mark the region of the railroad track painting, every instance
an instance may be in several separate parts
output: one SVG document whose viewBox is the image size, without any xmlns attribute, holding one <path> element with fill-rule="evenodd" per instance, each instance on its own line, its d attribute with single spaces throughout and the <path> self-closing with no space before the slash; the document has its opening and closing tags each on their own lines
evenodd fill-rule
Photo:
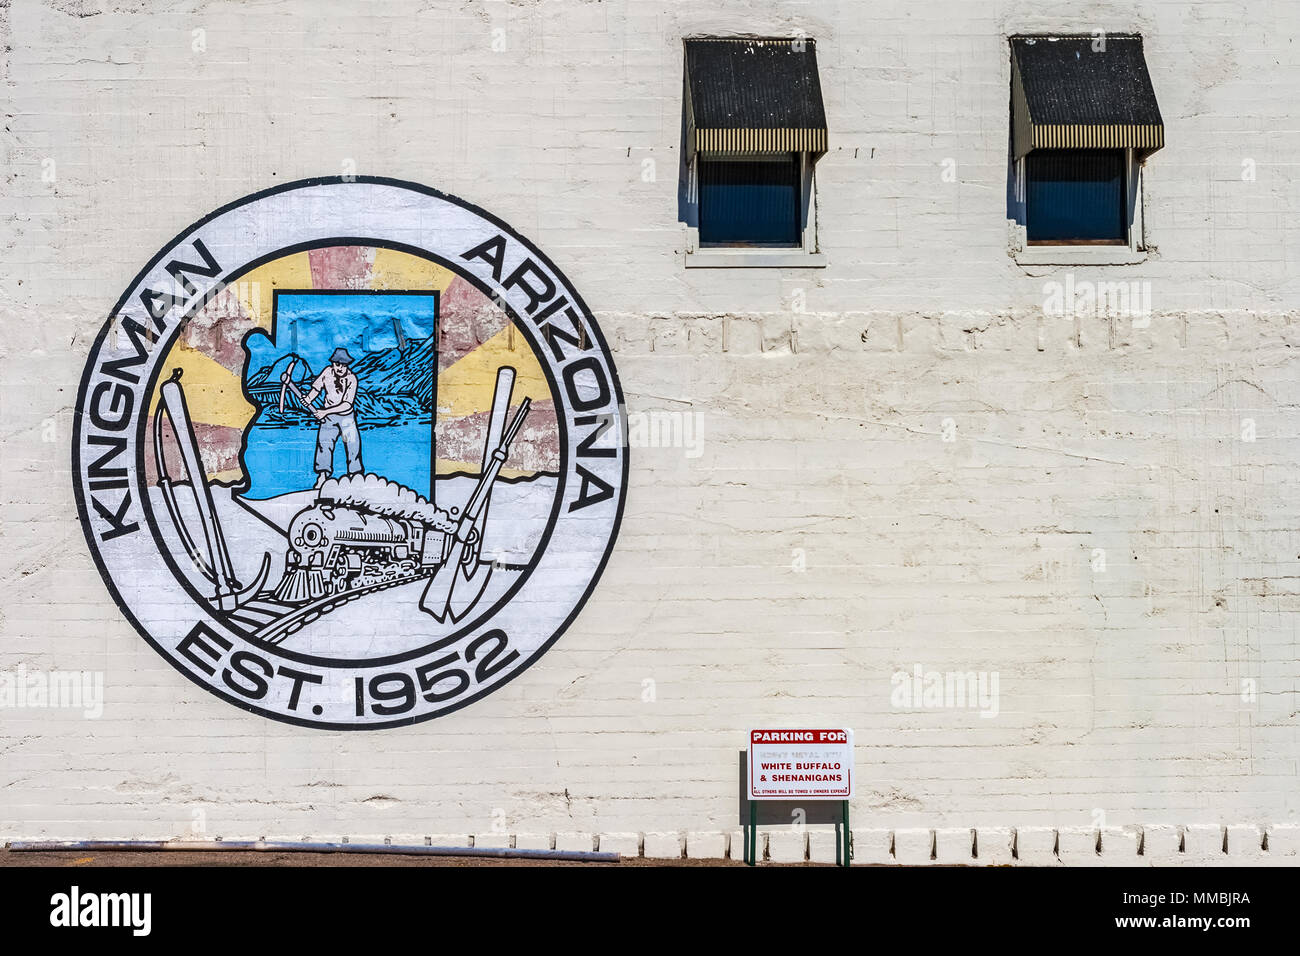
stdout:
<svg viewBox="0 0 1300 956">
<path fill-rule="evenodd" d="M 410 577 L 353 588 L 317 599 L 300 606 L 286 604 L 276 600 L 273 591 L 263 591 L 228 615 L 228 620 L 246 630 L 251 638 L 265 644 L 278 645 L 301 628 L 363 596 L 432 576 L 429 572 Z"/>
</svg>

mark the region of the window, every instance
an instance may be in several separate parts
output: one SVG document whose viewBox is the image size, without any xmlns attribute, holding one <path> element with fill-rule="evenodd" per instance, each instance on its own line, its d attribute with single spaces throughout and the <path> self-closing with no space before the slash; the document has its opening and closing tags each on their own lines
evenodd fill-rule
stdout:
<svg viewBox="0 0 1300 956">
<path fill-rule="evenodd" d="M 1011 247 L 1021 263 L 1123 264 L 1142 260 L 1145 242 L 1141 195 L 1146 158 L 1164 145 L 1164 129 L 1139 37 L 1097 34 L 1088 36 L 1024 36 L 1011 38 L 1011 128 L 1008 215 L 1017 232 Z"/>
<path fill-rule="evenodd" d="M 685 41 L 682 171 L 679 189 L 679 217 L 687 228 L 685 264 L 690 267 L 817 267 L 825 264 L 817 244 L 813 173 L 816 161 L 826 150 L 826 126 L 813 40 L 702 38 Z"/>
<path fill-rule="evenodd" d="M 800 245 L 800 161 L 796 153 L 777 158 L 700 159 L 699 192 L 699 239 L 701 247 L 745 246 L 762 247 L 794 247 Z"/>
<path fill-rule="evenodd" d="M 1038 150 L 1028 155 L 1026 170 L 1027 239 L 1030 244 L 1101 244 L 1124 245 L 1129 242 L 1125 198 L 1126 158 L 1123 150 Z"/>
</svg>

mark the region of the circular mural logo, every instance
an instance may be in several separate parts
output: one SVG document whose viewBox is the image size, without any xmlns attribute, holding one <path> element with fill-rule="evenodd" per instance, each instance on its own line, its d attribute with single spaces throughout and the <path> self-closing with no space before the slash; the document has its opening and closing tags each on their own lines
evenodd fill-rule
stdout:
<svg viewBox="0 0 1300 956">
<path fill-rule="evenodd" d="M 93 554 L 118 604 L 144 637 L 184 674 L 228 701 L 268 717 L 308 726 L 344 729 L 388 728 L 445 714 L 495 690 L 539 658 L 573 620 L 595 585 L 612 548 L 625 500 L 628 460 L 621 392 L 608 347 L 582 300 L 551 261 L 502 221 L 460 200 L 411 183 L 360 177 L 300 182 L 260 193 L 220 209 L 180 235 L 143 270 L 117 305 L 91 351 L 77 401 L 72 463 L 80 516 Z"/>
</svg>

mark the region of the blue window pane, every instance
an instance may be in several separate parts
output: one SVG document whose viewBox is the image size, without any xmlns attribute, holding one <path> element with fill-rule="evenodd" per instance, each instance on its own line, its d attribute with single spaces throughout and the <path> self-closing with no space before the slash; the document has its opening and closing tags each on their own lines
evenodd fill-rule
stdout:
<svg viewBox="0 0 1300 956">
<path fill-rule="evenodd" d="M 794 155 L 778 161 L 700 161 L 699 231 L 701 245 L 799 245 L 799 165 Z"/>
<path fill-rule="evenodd" d="M 1124 204 L 1124 153 L 1120 151 L 1090 150 L 1037 150 L 1027 155 L 1027 237 L 1029 241 L 1124 241 L 1126 237 L 1126 218 Z"/>
</svg>

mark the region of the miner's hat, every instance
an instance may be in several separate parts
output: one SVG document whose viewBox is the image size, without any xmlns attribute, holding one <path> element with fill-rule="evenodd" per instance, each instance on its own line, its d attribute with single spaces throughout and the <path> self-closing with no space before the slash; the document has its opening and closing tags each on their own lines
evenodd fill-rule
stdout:
<svg viewBox="0 0 1300 956">
<path fill-rule="evenodd" d="M 350 364 L 354 360 L 345 348 L 339 347 L 334 352 L 331 358 L 331 363 L 336 363 L 346 365 Z"/>
</svg>

